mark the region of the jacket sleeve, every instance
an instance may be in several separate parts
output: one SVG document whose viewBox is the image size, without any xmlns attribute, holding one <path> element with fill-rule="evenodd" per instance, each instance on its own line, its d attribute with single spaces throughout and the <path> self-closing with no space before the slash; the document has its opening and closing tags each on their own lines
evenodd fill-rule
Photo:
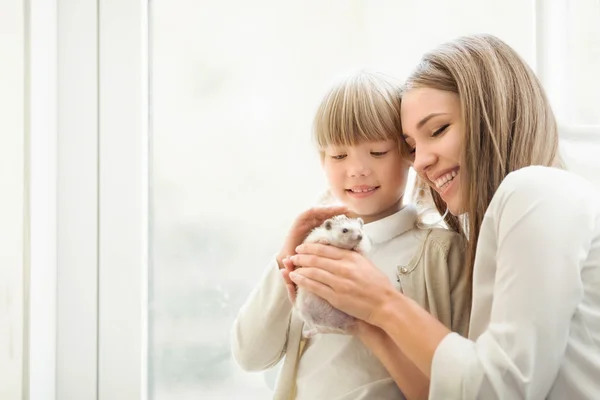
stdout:
<svg viewBox="0 0 600 400">
<path fill-rule="evenodd" d="M 470 282 L 468 271 L 465 261 L 465 241 L 459 234 L 445 229 L 433 228 L 424 245 L 424 251 L 421 262 L 424 273 L 423 282 L 425 289 L 414 294 L 421 305 L 448 328 L 464 337 L 468 334 L 471 305 Z M 421 299 L 421 292 L 424 292 L 425 298 Z"/>
<path fill-rule="evenodd" d="M 277 364 L 284 355 L 292 310 L 292 305 L 287 295 L 287 290 L 275 258 L 267 267 L 258 286 L 253 290 L 245 303 L 241 308 L 233 324 L 231 335 L 231 349 L 233 357 L 239 366 L 246 371 L 259 371 L 267 369 Z"/>
<path fill-rule="evenodd" d="M 449 242 L 447 255 L 446 259 L 449 277 L 449 283 L 451 303 L 451 330 L 459 334 L 465 338 L 468 334 L 472 300 L 471 293 L 471 282 L 468 265 L 466 265 L 465 240 L 458 234 L 453 234 Z"/>
</svg>

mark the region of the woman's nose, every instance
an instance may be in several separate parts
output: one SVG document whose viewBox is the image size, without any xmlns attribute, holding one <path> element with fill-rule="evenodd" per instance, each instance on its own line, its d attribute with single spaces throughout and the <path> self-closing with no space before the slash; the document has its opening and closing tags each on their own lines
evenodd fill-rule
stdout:
<svg viewBox="0 0 600 400">
<path fill-rule="evenodd" d="M 417 173 L 422 173 L 426 172 L 429 167 L 435 163 L 436 158 L 434 154 L 425 150 L 420 151 L 416 149 L 414 155 L 413 167 Z"/>
</svg>

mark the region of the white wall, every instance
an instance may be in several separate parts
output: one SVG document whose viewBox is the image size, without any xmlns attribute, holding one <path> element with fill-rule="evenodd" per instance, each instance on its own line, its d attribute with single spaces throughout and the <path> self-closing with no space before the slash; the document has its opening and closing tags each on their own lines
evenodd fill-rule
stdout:
<svg viewBox="0 0 600 400">
<path fill-rule="evenodd" d="M 23 1 L 14 0 L 0 2 L 0 239 L 0 400 L 21 400 L 22 394 L 24 312 L 23 294 L 24 286 L 24 202 L 26 198 L 25 189 L 25 127 L 24 98 L 25 88 L 25 26 Z"/>
<path fill-rule="evenodd" d="M 417 1 L 379 0 L 364 1 L 366 17 L 368 59 L 374 64 L 390 68 L 393 73 L 403 77 L 407 76 L 416 65 L 424 52 L 431 50 L 437 45 L 462 35 L 480 33 L 488 33 L 496 35 L 513 47 L 535 69 L 535 2 L 530 0 L 509 0 L 499 1 L 464 0 L 456 1 L 437 0 Z"/>
</svg>

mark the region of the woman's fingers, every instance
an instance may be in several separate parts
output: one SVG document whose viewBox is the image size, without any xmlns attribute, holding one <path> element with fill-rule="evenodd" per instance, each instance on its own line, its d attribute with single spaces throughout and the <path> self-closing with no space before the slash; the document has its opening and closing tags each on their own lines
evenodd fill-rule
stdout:
<svg viewBox="0 0 600 400">
<path fill-rule="evenodd" d="M 326 272 L 310 268 L 311 273 L 307 273 L 309 269 L 303 268 L 294 272 L 290 273 L 290 278 L 299 286 L 307 290 L 328 301 L 333 305 L 331 301 L 335 296 L 333 289 L 329 286 L 320 282 L 323 276 L 319 276 L 318 281 L 310 278 L 314 276 L 314 271 L 318 271 L 316 275 L 326 274 Z"/>
<path fill-rule="evenodd" d="M 345 276 L 345 267 L 337 260 L 321 257 L 310 254 L 296 254 L 290 258 L 294 265 L 304 270 L 309 269 L 327 272 L 328 275 L 332 275 Z M 300 270 L 296 270 L 297 273 Z"/>
<path fill-rule="evenodd" d="M 296 247 L 296 252 L 299 254 L 310 254 L 334 260 L 340 260 L 347 256 L 351 254 L 352 251 L 350 250 L 341 249 L 337 247 L 323 244 L 313 243 L 305 243 Z"/>
</svg>

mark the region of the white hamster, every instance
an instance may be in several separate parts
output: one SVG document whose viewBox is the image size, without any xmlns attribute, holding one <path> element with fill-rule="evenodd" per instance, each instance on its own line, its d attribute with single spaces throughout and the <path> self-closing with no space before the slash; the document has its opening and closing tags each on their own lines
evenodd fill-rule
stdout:
<svg viewBox="0 0 600 400">
<path fill-rule="evenodd" d="M 306 290 L 298 287 L 295 306 L 305 323 L 303 330 L 303 336 L 309 338 L 319 333 L 332 333 L 347 334 L 356 322 L 355 318 L 335 308 L 325 300 Z M 363 220 L 359 218 L 349 218 L 344 215 L 338 215 L 327 220 L 320 226 L 312 230 L 303 243 L 322 243 L 345 249 L 355 250 L 365 254 L 369 248 L 369 241 L 363 231 Z"/>
</svg>

